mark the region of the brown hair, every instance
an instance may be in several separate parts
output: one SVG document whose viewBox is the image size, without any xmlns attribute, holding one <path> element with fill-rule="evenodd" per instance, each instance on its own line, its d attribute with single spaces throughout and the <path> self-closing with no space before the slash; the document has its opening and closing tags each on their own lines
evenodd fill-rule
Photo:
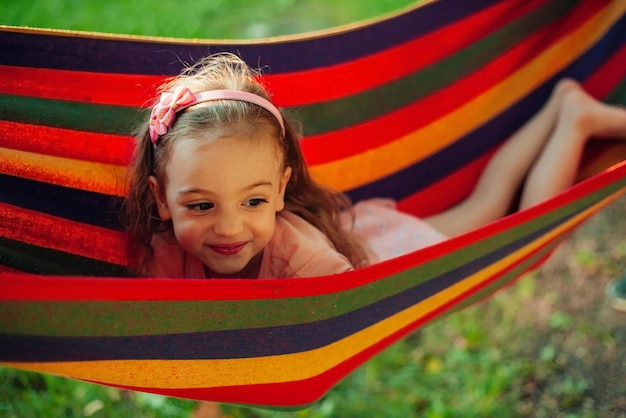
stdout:
<svg viewBox="0 0 626 418">
<path fill-rule="evenodd" d="M 133 266 L 139 273 L 145 273 L 146 265 L 152 255 L 150 244 L 153 234 L 173 229 L 170 221 L 165 222 L 160 219 L 154 197 L 149 186 L 149 177 L 154 176 L 161 182 L 165 181 L 164 170 L 172 151 L 171 144 L 182 138 L 200 140 L 207 138 L 207 131 L 213 137 L 261 131 L 276 139 L 277 148 L 283 159 L 283 167 L 291 167 L 292 173 L 285 192 L 285 209 L 297 214 L 323 232 L 339 252 L 347 257 L 356 268 L 367 264 L 367 254 L 364 247 L 351 233 L 341 228 L 339 216 L 343 211 L 354 215 L 351 203 L 344 194 L 319 185 L 311 177 L 303 157 L 299 142 L 300 136 L 289 121 L 285 120 L 285 133 L 284 138 L 278 121 L 270 112 L 245 102 L 229 100 L 222 100 L 206 105 L 199 104 L 181 112 L 168 132 L 159 138 L 156 147 L 151 141 L 148 122 L 141 126 L 136 136 L 136 145 L 130 169 L 130 189 L 125 204 L 126 225 L 131 239 L 131 247 L 134 251 Z M 259 81 L 260 73 L 249 68 L 245 62 L 235 55 L 227 53 L 208 56 L 164 84 L 160 91 L 171 91 L 180 86 L 187 87 L 193 92 L 221 89 L 246 91 L 268 99 L 268 93 Z"/>
</svg>

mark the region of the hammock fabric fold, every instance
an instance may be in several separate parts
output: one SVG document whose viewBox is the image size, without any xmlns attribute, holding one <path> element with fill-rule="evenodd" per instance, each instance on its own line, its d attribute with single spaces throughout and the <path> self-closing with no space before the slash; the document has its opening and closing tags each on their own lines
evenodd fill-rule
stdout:
<svg viewBox="0 0 626 418">
<path fill-rule="evenodd" d="M 138 37 L 6 27 L 0 27 L 0 364 L 12 367 L 60 375 L 113 386 L 180 397 L 275 407 L 300 407 L 312 403 L 363 362 L 427 322 L 478 301 L 539 266 L 576 227 L 626 192 L 626 147 L 607 141 L 591 142 L 580 165 L 580 181 L 557 197 L 464 235 L 387 262 L 337 276 L 275 280 L 159 280 L 129 278 L 126 238 L 118 218 L 126 187 L 126 169 L 132 149 L 132 128 L 140 121 L 160 82 L 208 53 L 236 51 L 253 66 L 262 65 L 275 102 L 304 123 L 303 150 L 316 180 L 346 192 L 355 201 L 371 197 L 396 198 L 400 208 L 419 216 L 433 214 L 463 199 L 471 190 L 493 151 L 543 105 L 556 81 L 565 76 L 579 80 L 590 93 L 606 102 L 626 104 L 626 2 L 602 0 L 474 0 L 439 0 L 378 19 L 326 32 L 258 41 L 228 42 Z"/>
</svg>

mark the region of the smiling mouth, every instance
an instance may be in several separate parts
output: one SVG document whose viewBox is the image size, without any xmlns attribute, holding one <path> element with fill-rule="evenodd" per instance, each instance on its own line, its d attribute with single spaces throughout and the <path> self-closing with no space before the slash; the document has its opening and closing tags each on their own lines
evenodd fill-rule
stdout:
<svg viewBox="0 0 626 418">
<path fill-rule="evenodd" d="M 218 245 L 209 245 L 209 248 L 216 253 L 220 255 L 228 256 L 237 254 L 243 250 L 247 243 L 243 242 L 244 243 L 238 243 Z"/>
</svg>

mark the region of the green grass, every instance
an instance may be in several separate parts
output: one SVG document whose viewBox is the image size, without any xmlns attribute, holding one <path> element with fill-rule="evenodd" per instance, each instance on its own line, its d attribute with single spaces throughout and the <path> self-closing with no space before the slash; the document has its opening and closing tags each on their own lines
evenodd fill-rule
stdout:
<svg viewBox="0 0 626 418">
<path fill-rule="evenodd" d="M 520 326 L 518 315 L 523 307 L 537 292 L 534 278 L 528 277 L 512 288 L 497 294 L 487 303 L 481 303 L 424 327 L 418 332 L 395 344 L 356 370 L 318 402 L 305 410 L 285 412 L 225 405 L 222 410 L 230 417 L 260 418 L 401 417 L 429 417 L 433 418 L 460 417 L 522 416 L 527 405 L 522 401 L 526 395 L 526 386 L 529 381 L 545 382 L 560 371 L 555 347 L 547 345 L 537 357 L 520 356 L 520 343 L 510 344 L 512 332 L 517 340 L 531 337 L 532 329 Z M 10 417 L 30 416 L 97 417 L 188 417 L 196 402 L 140 393 L 135 393 L 52 376 L 0 368 L 0 415 Z M 583 395 L 587 387 L 586 380 L 565 379 L 553 388 L 555 398 L 561 398 L 566 403 L 574 403 Z M 557 329 L 562 328 L 562 319 L 551 325 Z"/>
<path fill-rule="evenodd" d="M 589 358 L 619 354 L 619 340 L 612 328 L 576 317 L 576 311 L 561 308 L 562 291 L 549 288 L 545 280 L 557 280 L 569 287 L 569 275 L 553 273 L 542 276 L 543 283 L 530 276 L 484 302 L 422 327 L 418 332 L 387 349 L 355 371 L 313 406 L 300 411 L 284 412 L 223 405 L 226 416 L 251 418 L 412 417 L 442 418 L 447 417 L 588 417 L 597 416 L 592 379 L 584 373 L 572 373 L 572 357 L 580 363 L 574 352 L 593 344 L 595 350 Z M 411 0 L 312 0 L 308 1 L 286 0 L 264 1 L 225 0 L 181 1 L 115 0 L 104 1 L 40 0 L 26 1 L 0 0 L 0 24 L 188 38 L 249 38 L 297 33 L 326 28 L 376 16 L 412 4 Z M 0 417 L 188 417 L 196 402 L 125 391 L 54 376 L 0 368 Z M 604 250 L 583 246 L 560 260 L 570 260 L 567 268 L 580 270 L 594 280 L 620 274 L 626 261 L 625 229 L 610 225 L 614 235 Z M 616 391 L 615 406 L 626 397 L 626 389 L 619 387 Z M 623 210 L 614 218 L 623 219 Z"/>
<path fill-rule="evenodd" d="M 373 417 L 481 417 L 518 415 L 525 382 L 548 370 L 555 357 L 547 349 L 538 362 L 528 357 L 519 356 L 519 346 L 509 344 L 512 329 L 518 338 L 530 333 L 530 329 L 519 328 L 517 315 L 527 300 L 535 295 L 534 279 L 529 278 L 521 281 L 517 286 L 496 295 L 487 303 L 481 303 L 424 327 L 418 332 L 395 344 L 356 370 L 318 402 L 307 409 L 291 412 L 282 412 L 229 405 L 223 405 L 223 411 L 230 417 L 286 418 Z M 3 368 L 0 373 L 0 416 L 15 417 L 25 416 L 102 417 L 186 417 L 195 406 L 195 402 L 139 393 L 134 393 L 53 376 Z M 575 394 L 578 386 L 567 388 Z"/>
<path fill-rule="evenodd" d="M 560 307 L 558 300 L 572 295 L 562 294 L 562 288 L 570 286 L 568 276 L 562 279 L 540 274 L 524 277 L 513 286 L 497 293 L 485 301 L 428 324 L 415 333 L 391 346 L 357 369 L 316 403 L 303 410 L 285 412 L 231 405 L 222 405 L 224 416 L 234 418 L 351 418 L 374 417 L 406 418 L 489 417 L 560 417 L 575 418 L 621 416 L 617 415 L 598 415 L 593 392 L 593 380 L 576 366 L 577 356 L 607 358 L 598 347 L 615 354 L 617 344 L 612 329 L 595 325 L 594 320 Z M 131 392 L 48 375 L 0 368 L 0 417 L 189 417 L 196 402 L 148 394 Z M 589 264 L 588 249 L 572 250 L 568 261 L 573 268 L 595 277 L 612 275 L 616 263 L 623 265 L 626 257 L 597 254 Z M 617 387 L 616 406 L 626 395 L 626 388 Z M 548 278 L 557 282 L 551 287 L 544 282 Z M 551 308 L 541 312 L 547 302 Z"/>
<path fill-rule="evenodd" d="M 345 0 L 273 0 L 269 1 L 247 0 L 195 0 L 185 1 L 163 0 L 159 1 L 141 0 L 99 0 L 83 1 L 59 0 L 32 0 L 26 1 L 0 0 L 0 24 L 130 34 L 187 38 L 205 38 L 216 39 L 233 38 L 242 39 L 291 34 L 327 28 L 369 18 L 413 4 L 416 0 L 371 0 L 367 1 Z"/>
<path fill-rule="evenodd" d="M 147 417 L 171 417 L 188 416 L 196 402 L 148 394 L 127 392 L 107 387 L 63 378 L 51 375 L 34 373 L 2 368 L 0 372 L 0 417 L 121 417 L 136 418 Z"/>
</svg>

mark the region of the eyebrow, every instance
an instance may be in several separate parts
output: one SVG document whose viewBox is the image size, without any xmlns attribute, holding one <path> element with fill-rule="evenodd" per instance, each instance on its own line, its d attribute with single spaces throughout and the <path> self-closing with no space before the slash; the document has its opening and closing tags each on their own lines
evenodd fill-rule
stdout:
<svg viewBox="0 0 626 418">
<path fill-rule="evenodd" d="M 184 188 L 178 192 L 178 195 L 203 194 L 212 193 L 211 191 L 203 189 L 190 187 L 192 188 Z M 247 191 L 252 190 L 258 187 L 266 187 L 273 188 L 272 182 L 268 181 L 263 181 L 256 183 L 252 184 L 241 189 L 242 193 Z"/>
</svg>

